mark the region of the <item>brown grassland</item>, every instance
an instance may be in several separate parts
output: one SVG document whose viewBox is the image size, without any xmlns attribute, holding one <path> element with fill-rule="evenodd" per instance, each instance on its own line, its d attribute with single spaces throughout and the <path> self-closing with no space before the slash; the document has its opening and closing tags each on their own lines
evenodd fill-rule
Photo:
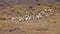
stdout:
<svg viewBox="0 0 60 34">
<path fill-rule="evenodd" d="M 1 21 L 0 19 L 0 34 L 60 34 L 60 3 L 58 2 L 53 5 L 48 4 L 50 3 L 44 3 L 47 5 L 41 4 L 41 7 L 40 5 L 38 6 L 32 6 L 26 5 L 22 5 L 16 4 L 18 5 L 15 4 L 11 6 L 0 6 L 0 12 L 5 12 L 7 13 L 0 14 L 0 18 L 6 18 L 19 17 L 23 17 L 25 15 L 25 11 L 31 11 L 32 13 L 30 14 L 36 14 L 40 11 L 46 8 L 48 9 L 51 8 L 54 10 L 50 13 L 49 12 L 49 17 L 43 17 L 42 19 L 36 20 L 31 20 L 22 22 L 18 22 L 12 21 L 13 22 L 7 21 L 9 22 Z M 17 13 L 17 11 L 18 11 L 18 12 Z M 53 11 L 54 11 L 54 12 L 53 13 Z"/>
</svg>

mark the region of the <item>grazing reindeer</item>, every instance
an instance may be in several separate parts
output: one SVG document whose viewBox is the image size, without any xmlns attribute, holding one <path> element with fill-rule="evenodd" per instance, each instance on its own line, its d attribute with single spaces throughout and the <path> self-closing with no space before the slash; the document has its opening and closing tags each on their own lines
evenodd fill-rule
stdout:
<svg viewBox="0 0 60 34">
<path fill-rule="evenodd" d="M 24 21 L 24 18 L 19 17 L 21 18 L 16 17 L 15 19 L 15 17 L 11 19 L 13 20 L 11 21 L 21 21 L 19 22 Z"/>
<path fill-rule="evenodd" d="M 12 21 L 18 21 L 20 19 L 18 17 L 14 17 L 13 19 L 12 17 Z"/>
<path fill-rule="evenodd" d="M 44 14 L 48 14 L 44 12 L 46 11 L 42 11 L 41 12 L 44 16 Z"/>
<path fill-rule="evenodd" d="M 15 18 L 16 17 L 12 18 L 12 21 L 16 20 L 15 19 Z"/>
<path fill-rule="evenodd" d="M 25 21 L 25 19 L 20 17 L 19 20 L 19 22 Z"/>
<path fill-rule="evenodd" d="M 30 16 L 27 17 L 29 21 L 30 20 L 33 18 Z"/>
<path fill-rule="evenodd" d="M 34 17 L 36 18 L 34 19 L 38 19 L 37 20 L 43 17 L 41 15 L 40 13 Z"/>
<path fill-rule="evenodd" d="M 41 12 L 43 16 L 44 16 L 48 17 L 49 15 L 47 14 L 53 10 L 51 9 L 43 9 L 45 10 Z"/>
<path fill-rule="evenodd" d="M 26 17 L 25 20 L 26 22 L 28 19 L 28 17 Z"/>
<path fill-rule="evenodd" d="M 53 10 L 52 9 L 48 9 L 49 12 Z"/>
<path fill-rule="evenodd" d="M 25 20 L 28 21 L 26 20 L 31 20 L 32 18 L 32 17 L 28 15 L 27 14 Z"/>
<path fill-rule="evenodd" d="M 47 9 L 44 9 L 44 11 L 47 11 Z"/>
<path fill-rule="evenodd" d="M 53 10 L 51 9 L 44 9 L 44 12 L 47 13 L 51 12 Z"/>
</svg>

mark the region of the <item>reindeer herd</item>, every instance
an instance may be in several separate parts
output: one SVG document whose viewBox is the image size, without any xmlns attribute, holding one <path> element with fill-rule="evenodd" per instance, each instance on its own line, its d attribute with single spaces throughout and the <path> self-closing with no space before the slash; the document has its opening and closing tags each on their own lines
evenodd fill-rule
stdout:
<svg viewBox="0 0 60 34">
<path fill-rule="evenodd" d="M 19 17 L 7 18 L 0 18 L 0 20 L 11 21 L 17 21 L 21 22 L 31 20 L 38 20 L 42 18 L 43 16 L 48 17 L 50 15 L 48 13 L 52 11 L 54 9 L 45 9 L 43 10 L 39 13 L 35 15 L 28 15 L 28 14 L 23 17 Z"/>
</svg>

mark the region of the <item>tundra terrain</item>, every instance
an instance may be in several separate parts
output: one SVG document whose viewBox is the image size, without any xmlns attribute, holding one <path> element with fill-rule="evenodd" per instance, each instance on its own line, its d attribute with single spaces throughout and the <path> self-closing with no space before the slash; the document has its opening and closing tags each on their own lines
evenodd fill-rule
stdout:
<svg viewBox="0 0 60 34">
<path fill-rule="evenodd" d="M 42 11 L 42 10 L 47 9 L 53 9 L 49 14 L 49 16 L 48 17 L 44 16 L 40 19 L 36 20 L 37 19 L 33 20 L 29 20 L 20 22 L 21 21 L 8 21 L 2 20 L 0 19 L 0 34 L 60 34 L 60 2 L 58 2 L 54 4 L 46 3 L 47 2 L 43 3 L 42 3 L 35 6 L 27 5 L 22 4 L 24 5 L 17 4 L 9 5 L 6 6 L 0 5 L 0 18 L 8 18 L 19 17 L 24 17 L 26 15 L 35 15 Z M 27 12 L 32 12 L 30 13 L 25 13 Z M 23 0 L 21 0 L 21 1 L 22 1 Z"/>
</svg>

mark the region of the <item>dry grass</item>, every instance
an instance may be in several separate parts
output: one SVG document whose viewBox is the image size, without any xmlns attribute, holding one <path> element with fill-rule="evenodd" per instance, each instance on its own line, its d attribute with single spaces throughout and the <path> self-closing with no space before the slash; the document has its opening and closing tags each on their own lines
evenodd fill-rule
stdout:
<svg viewBox="0 0 60 34">
<path fill-rule="evenodd" d="M 21 22 L 8 22 L 0 21 L 0 34 L 60 34 L 60 16 L 55 15 L 58 14 L 59 14 L 60 10 L 59 11 L 60 7 L 59 5 L 60 3 L 58 5 L 57 2 L 55 6 L 56 7 L 52 6 L 53 7 L 52 10 L 53 8 L 55 12 L 51 12 L 49 17 L 48 18 L 44 17 L 42 19 L 38 20 L 33 20 Z M 31 10 L 32 12 L 32 14 L 36 14 L 40 11 L 46 8 L 51 8 L 47 6 L 34 6 L 33 8 L 29 8 L 29 6 L 26 6 L 16 5 L 14 6 L 11 8 L 12 7 L 8 7 L 2 10 L 0 10 L 0 12 L 5 11 L 5 12 L 10 13 L 11 9 L 12 11 L 16 10 L 14 11 L 19 11 L 21 13 L 17 14 L 18 13 L 14 12 L 10 14 L 0 14 L 0 18 L 3 17 L 7 17 L 5 18 L 10 17 L 14 17 L 18 16 L 18 17 L 23 16 L 26 14 L 24 13 L 26 9 L 27 10 Z M 57 10 L 54 9 L 55 7 L 56 9 Z M 12 15 L 11 16 L 11 14 L 12 14 Z M 19 14 L 20 14 L 21 15 L 19 15 Z"/>
</svg>

